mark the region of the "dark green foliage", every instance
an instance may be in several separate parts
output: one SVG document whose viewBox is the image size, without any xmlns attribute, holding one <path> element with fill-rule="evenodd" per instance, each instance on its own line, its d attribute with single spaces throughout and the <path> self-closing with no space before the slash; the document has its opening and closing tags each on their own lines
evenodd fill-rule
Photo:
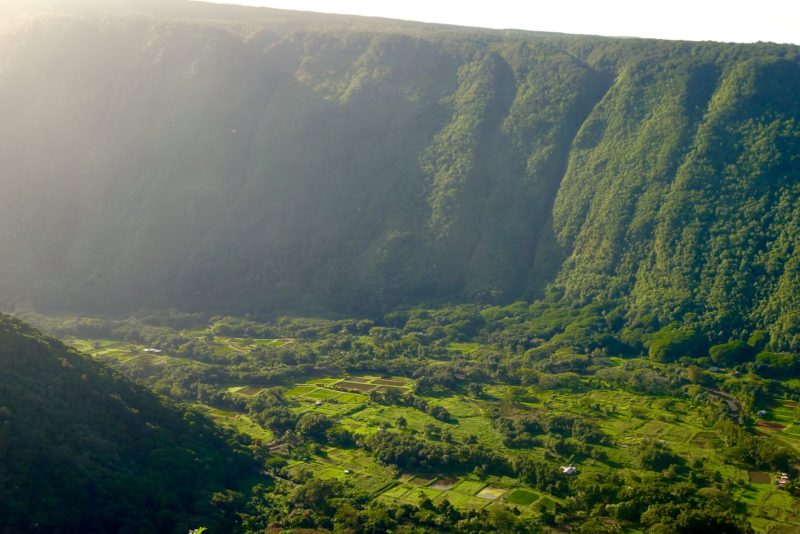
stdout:
<svg viewBox="0 0 800 534">
<path fill-rule="evenodd" d="M 721 366 L 732 366 L 752 360 L 755 355 L 755 349 L 745 342 L 739 340 L 735 340 L 726 343 L 713 346 L 709 349 L 709 355 L 714 363 Z"/>
<path fill-rule="evenodd" d="M 383 391 L 374 391 L 370 393 L 370 400 L 381 404 L 413 407 L 423 412 L 427 413 L 433 417 L 443 422 L 454 422 L 452 417 L 448 410 L 442 406 L 428 403 L 426 400 L 411 393 L 401 394 L 395 389 L 389 388 Z"/>
<path fill-rule="evenodd" d="M 782 378 L 796 376 L 800 369 L 800 358 L 793 354 L 785 353 L 761 352 L 756 355 L 755 364 L 755 371 L 760 375 L 771 378 Z"/>
<path fill-rule="evenodd" d="M 37 524 L 38 529 L 61 531 L 117 531 L 124 529 L 185 532 L 202 524 L 228 529 L 233 525 L 211 505 L 212 492 L 237 486 L 240 477 L 253 475 L 257 466 L 243 451 L 227 441 L 210 421 L 194 413 L 184 413 L 90 359 L 80 355 L 9 316 L 0 316 L 0 467 L 0 531 L 24 531 Z"/>
<path fill-rule="evenodd" d="M 685 462 L 679 456 L 672 452 L 668 446 L 658 441 L 647 440 L 639 446 L 638 455 L 639 462 L 642 468 L 654 471 L 662 471 L 673 465 L 679 465 Z"/>
<path fill-rule="evenodd" d="M 130 342 L 165 350 L 165 361 L 142 358 L 120 365 L 130 377 L 174 398 L 242 412 L 275 434 L 276 447 L 295 459 L 321 451 L 320 444 L 357 449 L 402 470 L 508 475 L 565 499 L 539 516 L 541 522 L 588 533 L 633 525 L 657 532 L 747 532 L 721 481 L 692 467 L 661 442 L 646 441 L 634 454 L 644 472 L 596 474 L 611 442 L 594 418 L 617 409 L 590 400 L 591 391 L 609 389 L 689 397 L 725 446 L 720 457 L 743 468 L 785 469 L 797 462 L 792 453 L 746 427 L 751 408 L 776 397 L 774 382 L 750 375 L 741 380 L 701 371 L 697 365 L 737 366 L 771 379 L 797 375 L 800 343 L 800 55 L 796 46 L 747 46 L 492 32 L 214 6 L 179 1 L 135 2 L 134 14 L 121 16 L 99 0 L 61 9 L 76 16 L 34 16 L 0 25 L 0 186 L 0 304 L 119 312 L 151 306 L 204 311 L 149 313 L 137 320 L 44 320 L 57 333 Z M 254 466 L 198 414 L 184 415 L 128 382 L 13 321 L 1 318 L 0 343 L 0 530 L 19 531 L 32 522 L 49 530 L 186 530 L 201 524 L 227 531 L 242 517 L 247 530 L 307 528 L 359 532 L 521 532 L 538 530 L 539 522 L 494 505 L 481 512 L 460 512 L 444 500 L 390 506 L 371 502 L 348 485 L 290 471 L 287 459 L 266 462 L 281 482 L 247 496 L 233 487 Z M 276 388 L 249 398 L 225 390 L 231 383 L 267 387 L 308 377 L 362 374 L 413 377 L 415 394 L 374 393 L 373 402 L 423 411 L 442 422 L 423 426 L 392 416 L 399 430 L 354 435 L 331 417 L 298 411 Z M 432 397 L 466 393 L 477 406 L 500 406 L 491 418 L 506 448 L 488 449 L 483 436 L 457 434 L 453 415 Z M 587 392 L 577 414 L 533 408 L 535 387 L 552 399 Z M 214 336 L 293 338 L 227 351 Z M 275 318 L 279 313 L 311 310 L 323 317 L 354 312 L 371 316 L 360 320 Z M 561 474 L 558 463 L 598 460 L 574 479 Z M 17 11 L 0 6 L 0 18 Z M 242 318 L 216 314 L 254 312 Z"/>
<path fill-rule="evenodd" d="M 542 336 L 563 347 L 591 337 L 589 348 L 619 354 L 637 353 L 651 329 L 677 321 L 705 334 L 713 344 L 767 330 L 772 351 L 800 348 L 798 226 L 800 127 L 798 48 L 765 44 L 751 46 L 498 33 L 172 2 L 166 10 L 151 2 L 137 3 L 136 16 L 94 16 L 98 7 L 62 8 L 83 15 L 10 23 L 0 34 L 0 104 L 4 194 L 0 200 L 0 302 L 27 302 L 58 309 L 81 307 L 116 311 L 145 305 L 239 311 L 305 310 L 378 314 L 401 303 L 454 300 L 493 304 L 540 296 L 569 308 L 594 303 L 597 313 L 567 320 L 549 307 L 527 328 L 499 328 L 509 313 L 464 306 L 442 328 L 425 327 L 427 336 L 466 339 L 488 325 L 503 346 L 531 349 Z M 256 323 L 222 318 L 216 330 L 222 334 L 258 333 Z M 680 344 L 652 340 L 657 358 L 672 359 Z M 760 333 L 753 346 L 764 351 L 767 337 Z"/>
<path fill-rule="evenodd" d="M 757 352 L 765 350 L 769 343 L 769 333 L 764 330 L 755 330 L 746 343 L 754 348 Z"/>
<path fill-rule="evenodd" d="M 649 357 L 661 363 L 673 362 L 682 356 L 688 355 L 692 355 L 696 356 L 701 354 L 705 351 L 704 343 L 698 332 L 693 329 L 686 328 L 682 328 L 675 324 L 671 324 L 651 336 L 648 341 L 647 345 Z"/>
<path fill-rule="evenodd" d="M 568 487 L 568 482 L 557 466 L 550 463 L 538 461 L 531 458 L 524 458 L 518 457 L 514 463 L 514 471 L 520 478 L 535 487 L 556 494 L 561 494 L 565 492 Z"/>
<path fill-rule="evenodd" d="M 774 470 L 786 470 L 797 461 L 796 455 L 791 451 L 770 441 L 762 436 L 756 435 L 727 419 L 723 419 L 717 423 L 717 427 L 724 438 L 728 446 L 725 451 L 725 456 L 733 463 L 741 464 L 751 468 Z"/>
<path fill-rule="evenodd" d="M 655 478 L 640 480 L 625 479 L 620 475 L 611 472 L 575 480 L 570 486 L 577 496 L 568 508 L 576 509 L 593 507 L 596 511 L 599 505 L 610 516 L 622 521 L 633 521 L 649 528 L 648 532 L 661 532 L 695 534 L 710 532 L 733 533 L 753 533 L 752 529 L 743 517 L 738 513 L 734 501 L 717 487 L 697 487 L 685 482 L 669 482 Z"/>
<path fill-rule="evenodd" d="M 328 433 L 335 423 L 329 418 L 320 414 L 309 413 L 301 416 L 296 425 L 296 431 L 303 437 L 319 442 L 326 442 L 328 438 Z M 332 437 L 342 440 L 347 440 L 346 436 L 333 434 Z"/>
<path fill-rule="evenodd" d="M 471 471 L 475 466 L 499 474 L 505 474 L 509 472 L 510 468 L 507 458 L 482 446 L 474 445 L 454 445 L 420 440 L 409 435 L 391 432 L 379 432 L 367 438 L 365 446 L 378 460 L 386 464 L 391 464 L 405 470 L 448 470 Z"/>
</svg>

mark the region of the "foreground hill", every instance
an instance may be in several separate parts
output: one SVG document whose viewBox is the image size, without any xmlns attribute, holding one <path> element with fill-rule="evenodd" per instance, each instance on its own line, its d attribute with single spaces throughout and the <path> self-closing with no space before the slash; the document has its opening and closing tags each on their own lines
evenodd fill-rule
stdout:
<svg viewBox="0 0 800 534">
<path fill-rule="evenodd" d="M 503 302 L 540 296 L 549 284 L 551 297 L 573 304 L 622 299 L 628 323 L 690 319 L 726 337 L 768 327 L 777 346 L 799 347 L 800 320 L 797 316 L 800 122 L 800 64 L 798 47 L 763 44 L 746 46 L 500 32 L 177 2 L 78 5 L 61 13 L 19 16 L 10 9 L 0 35 L 0 154 L 4 165 L 0 182 L 0 298 L 5 303 L 31 302 L 43 308 L 113 311 L 163 305 L 238 311 L 376 312 L 405 303 L 436 299 Z"/>
<path fill-rule="evenodd" d="M 185 532 L 202 524 L 225 526 L 224 517 L 211 506 L 212 493 L 235 485 L 239 476 L 248 475 L 254 466 L 241 451 L 236 452 L 207 420 L 181 412 L 103 366 L 8 316 L 0 316 L 0 532 L 105 532 L 136 531 Z"/>
</svg>

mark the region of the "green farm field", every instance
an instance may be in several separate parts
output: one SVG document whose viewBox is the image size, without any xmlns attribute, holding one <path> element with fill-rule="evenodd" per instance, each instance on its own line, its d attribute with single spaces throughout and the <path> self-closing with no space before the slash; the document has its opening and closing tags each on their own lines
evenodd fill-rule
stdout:
<svg viewBox="0 0 800 534">
<path fill-rule="evenodd" d="M 777 528 L 800 529 L 800 509 L 795 499 L 775 487 L 776 473 L 749 469 L 725 461 L 726 441 L 708 418 L 708 404 L 725 400 L 696 387 L 693 394 L 645 394 L 594 381 L 592 387 L 556 388 L 487 383 L 479 391 L 424 389 L 418 378 L 376 373 L 316 374 L 299 380 L 237 382 L 233 376 L 221 380 L 208 399 L 191 402 L 192 407 L 212 419 L 215 423 L 267 448 L 286 461 L 281 474 L 295 480 L 319 479 L 345 482 L 374 500 L 388 505 L 441 506 L 445 501 L 462 512 L 507 508 L 520 516 L 535 516 L 564 505 L 565 494 L 511 474 L 451 466 L 403 468 L 381 460 L 369 446 L 375 436 L 404 436 L 422 445 L 482 447 L 515 461 L 530 460 L 552 466 L 556 471 L 566 466 L 575 466 L 577 475 L 558 474 L 565 482 L 602 477 L 613 471 L 644 481 L 662 476 L 642 466 L 638 451 L 647 443 L 660 444 L 681 460 L 672 469 L 673 480 L 689 479 L 689 467 L 724 483 L 757 532 L 771 532 Z M 191 338 L 209 340 L 213 349 L 205 362 L 167 349 L 159 353 L 145 352 L 146 345 L 112 340 L 70 339 L 70 343 L 130 375 L 149 373 L 157 391 L 164 375 L 190 373 L 229 365 L 248 355 L 258 357 L 263 347 L 288 347 L 295 352 L 304 350 L 309 341 L 211 336 L 208 331 L 194 331 Z M 251 413 L 251 404 L 274 397 L 294 417 L 323 417 L 353 436 L 349 445 L 324 444 L 312 445 L 274 431 Z M 557 429 L 520 446 L 508 437 L 508 429 L 533 421 L 561 420 L 580 421 L 599 436 L 591 444 L 591 453 L 574 447 L 572 439 L 562 440 L 573 449 L 560 450 Z M 753 429 L 787 447 L 800 448 L 796 401 L 779 398 L 755 424 Z M 466 358 L 488 347 L 477 343 L 449 345 L 448 350 Z M 627 360 L 610 359 L 608 367 L 623 366 Z M 402 399 L 417 399 L 415 404 Z M 174 394 L 174 388 L 163 393 Z"/>
</svg>

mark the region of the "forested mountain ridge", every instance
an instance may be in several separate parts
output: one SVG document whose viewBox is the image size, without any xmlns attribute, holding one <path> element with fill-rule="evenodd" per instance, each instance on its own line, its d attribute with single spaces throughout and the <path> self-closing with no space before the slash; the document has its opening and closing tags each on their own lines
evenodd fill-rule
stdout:
<svg viewBox="0 0 800 534">
<path fill-rule="evenodd" d="M 0 30 L 0 158 L 4 163 L 0 201 L 0 299 L 7 304 L 30 302 L 42 308 L 117 311 L 164 305 L 238 311 L 312 311 L 373 313 L 403 304 L 434 300 L 500 302 L 541 296 L 571 304 L 621 300 L 629 323 L 689 319 L 723 335 L 770 328 L 773 342 L 795 349 L 798 343 L 797 258 L 800 50 L 793 46 L 669 42 L 488 31 L 175 2 L 158 7 L 138 3 L 134 14 L 101 15 L 76 7 L 72 14 L 15 17 Z"/>
<path fill-rule="evenodd" d="M 256 464 L 239 446 L 227 444 L 222 432 L 208 420 L 197 415 L 184 413 L 100 364 L 15 319 L 0 314 L 0 529 L 4 532 L 98 532 L 141 531 L 184 532 L 203 524 L 226 530 L 230 526 L 220 511 L 211 505 L 212 492 L 235 486 L 239 477 L 254 475 Z"/>
</svg>

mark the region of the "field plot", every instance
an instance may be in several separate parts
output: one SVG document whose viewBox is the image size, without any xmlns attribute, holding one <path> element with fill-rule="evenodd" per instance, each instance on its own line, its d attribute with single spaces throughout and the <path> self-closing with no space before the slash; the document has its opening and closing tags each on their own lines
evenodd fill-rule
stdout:
<svg viewBox="0 0 800 534">
<path fill-rule="evenodd" d="M 443 490 L 447 490 L 451 489 L 459 482 L 459 478 L 443 476 L 438 478 L 432 483 L 429 485 L 434 489 Z"/>
<path fill-rule="evenodd" d="M 427 486 L 432 483 L 435 479 L 435 477 L 428 477 L 419 475 L 412 478 L 409 482 L 417 486 Z"/>
<path fill-rule="evenodd" d="M 453 506 L 462 510 L 478 510 L 487 506 L 487 501 L 474 497 L 453 491 L 450 491 L 443 494 L 440 498 L 440 500 L 448 500 Z"/>
<path fill-rule="evenodd" d="M 374 376 L 349 376 L 328 385 L 337 389 L 351 390 L 359 392 L 369 392 L 381 388 L 387 388 L 389 387 L 397 389 L 400 393 L 409 391 L 413 381 L 405 378 L 394 377 L 390 378 Z"/>
<path fill-rule="evenodd" d="M 518 402 L 510 414 L 520 415 L 532 410 L 578 414 L 592 421 L 610 437 L 610 444 L 600 447 L 608 456 L 608 462 L 630 466 L 632 453 L 639 444 L 648 439 L 662 440 L 688 461 L 699 459 L 727 477 L 740 480 L 751 488 L 738 493 L 741 503 L 769 524 L 787 523 L 790 505 L 767 492 L 774 492 L 766 473 L 747 475 L 715 460 L 719 436 L 707 428 L 689 406 L 621 391 L 597 390 L 585 393 L 556 393 L 531 389 L 528 396 L 534 402 Z M 457 395 L 426 397 L 427 405 L 438 405 L 447 409 L 457 423 L 444 423 L 415 408 L 372 403 L 366 393 L 350 393 L 339 388 L 356 388 L 364 392 L 382 387 L 410 388 L 411 382 L 399 379 L 368 376 L 348 376 L 335 379 L 316 379 L 290 388 L 284 393 L 292 409 L 302 413 L 313 410 L 339 417 L 341 425 L 358 435 L 369 435 L 385 427 L 391 432 L 406 432 L 421 438 L 426 428 L 432 425 L 449 430 L 456 442 L 471 437 L 494 449 L 543 458 L 541 449 L 510 450 L 501 445 L 502 438 L 487 415 L 493 406 L 507 398 L 511 390 L 504 386 L 489 386 L 481 399 Z M 465 473 L 401 473 L 380 464 L 363 450 L 326 447 L 323 452 L 293 466 L 292 470 L 311 470 L 316 477 L 346 479 L 366 493 L 383 502 L 418 504 L 424 497 L 437 503 L 446 500 L 461 510 L 489 509 L 500 506 L 517 507 L 522 514 L 553 507 L 556 498 L 527 486 L 512 478 L 491 476 L 481 479 Z M 608 467 L 595 460 L 587 459 L 576 463 L 581 473 L 601 472 Z M 394 424 L 400 417 L 406 421 L 401 431 Z M 402 386 L 381 384 L 388 381 L 399 382 Z"/>
<path fill-rule="evenodd" d="M 518 489 L 514 490 L 507 495 L 506 501 L 511 504 L 515 504 L 525 506 L 529 505 L 536 501 L 538 497 L 535 493 L 524 490 Z"/>
<path fill-rule="evenodd" d="M 372 383 L 380 385 L 389 386 L 400 386 L 401 388 L 407 385 L 404 381 L 397 380 L 379 379 L 375 379 Z"/>
<path fill-rule="evenodd" d="M 341 393 L 322 387 L 315 389 L 308 392 L 303 395 L 304 398 L 316 400 L 323 400 L 332 399 L 338 397 Z"/>
<path fill-rule="evenodd" d="M 219 425 L 231 429 L 248 436 L 263 443 L 271 442 L 275 436 L 268 430 L 259 425 L 248 416 L 244 414 L 232 411 L 217 408 L 201 404 L 192 404 L 194 408 L 210 417 Z"/>
<path fill-rule="evenodd" d="M 118 366 L 124 370 L 128 368 L 150 369 L 151 371 L 158 368 L 161 373 L 174 367 L 183 367 L 206 368 L 209 364 L 186 358 L 177 356 L 167 353 L 147 353 L 149 347 L 121 341 L 96 339 L 82 339 L 68 338 L 66 342 L 79 350 L 88 354 L 95 358 L 113 366 Z"/>
<path fill-rule="evenodd" d="M 335 383 L 332 387 L 346 391 L 369 392 L 374 390 L 378 387 L 369 383 L 365 383 L 350 381 L 342 381 Z"/>
<path fill-rule="evenodd" d="M 766 484 L 766 485 L 770 484 L 771 479 L 769 474 L 764 472 L 753 471 L 749 471 L 748 475 L 750 483 L 755 484 Z"/>
<path fill-rule="evenodd" d="M 529 488 L 510 478 L 494 477 L 480 480 L 472 476 L 459 476 L 434 472 L 398 473 L 392 468 L 382 465 L 364 451 L 356 448 L 346 449 L 328 446 L 303 461 L 292 461 L 288 469 L 294 476 L 306 471 L 322 479 L 334 478 L 348 481 L 366 493 L 382 501 L 396 503 L 418 504 L 424 497 L 438 503 L 446 498 L 453 506 L 465 510 L 477 510 L 494 503 L 506 503 L 506 497 L 514 491 L 520 492 L 509 505 L 517 506 L 524 502 L 533 502 L 538 496 Z M 500 439 L 477 400 L 458 396 L 425 399 L 432 405 L 443 406 L 458 418 L 459 424 L 446 424 L 415 408 L 404 406 L 388 406 L 370 403 L 368 395 L 340 390 L 356 386 L 362 389 L 394 388 L 410 392 L 411 381 L 406 379 L 365 376 L 349 376 L 336 379 L 314 379 L 304 384 L 296 384 L 283 392 L 290 409 L 298 413 L 316 412 L 340 418 L 341 425 L 357 434 L 366 435 L 376 432 L 382 427 L 393 427 L 398 418 L 403 417 L 407 422 L 406 432 L 422 436 L 425 425 L 446 426 L 457 440 L 479 435 L 479 441 L 496 446 Z"/>
<path fill-rule="evenodd" d="M 501 488 L 491 487 L 485 487 L 475 495 L 478 497 L 490 500 L 497 500 L 505 494 L 507 490 Z"/>
<path fill-rule="evenodd" d="M 459 492 L 468 495 L 476 495 L 480 491 L 487 485 L 485 482 L 469 480 L 464 480 L 457 485 L 457 486 L 453 488 Z"/>
<path fill-rule="evenodd" d="M 800 532 L 800 506 L 788 493 L 773 486 L 774 472 L 750 471 L 723 462 L 723 439 L 703 417 L 702 404 L 688 396 L 653 396 L 605 386 L 589 390 L 542 389 L 534 385 L 519 387 L 487 383 L 477 397 L 462 389 L 415 395 L 425 401 L 420 405 L 374 399 L 374 392 L 396 391 L 402 395 L 414 392 L 414 381 L 404 377 L 368 375 L 311 376 L 306 382 L 279 386 L 287 407 L 295 416 L 314 412 L 331 418 L 337 427 L 353 433 L 357 446 L 339 448 L 321 443 L 305 449 L 287 439 L 283 442 L 244 413 L 201 405 L 194 406 L 218 423 L 266 444 L 288 461 L 288 474 L 344 480 L 374 499 L 395 504 L 416 504 L 427 498 L 438 504 L 445 500 L 461 510 L 493 510 L 506 506 L 519 509 L 522 515 L 553 508 L 566 497 L 557 497 L 513 478 L 494 476 L 477 477 L 471 469 L 404 472 L 378 462 L 363 445 L 370 435 L 381 431 L 405 434 L 421 442 L 475 443 L 510 457 L 521 456 L 558 465 L 570 462 L 578 468 L 578 478 L 614 469 L 632 470 L 645 476 L 657 474 L 643 470 L 637 460 L 639 446 L 648 441 L 664 442 L 688 466 L 697 461 L 710 473 L 731 483 L 731 494 L 751 518 L 757 532 Z M 509 443 L 495 419 L 498 414 L 515 424 L 534 414 L 544 420 L 548 415 L 576 416 L 604 434 L 602 443 L 592 445 L 598 456 L 556 457 L 546 447 L 560 436 L 542 431 L 536 437 L 541 443 L 523 447 Z M 178 371 L 177 366 L 205 366 L 209 364 L 172 355 L 144 353 L 146 347 L 119 341 L 71 339 L 73 346 L 133 375 Z M 795 402 L 785 399 L 767 407 L 767 415 L 756 422 L 758 431 L 800 452 L 800 411 Z M 275 347 L 293 340 L 253 339 L 217 336 L 213 349 L 215 357 L 236 359 L 267 347 Z M 256 383 L 214 384 L 221 391 L 245 401 L 269 389 Z M 466 354 L 481 349 L 480 344 L 450 344 L 449 350 Z M 431 415 L 433 407 L 445 408 L 450 417 L 437 419 Z"/>
<path fill-rule="evenodd" d="M 772 436 L 789 447 L 793 448 L 800 453 L 800 420 L 796 419 L 799 414 L 796 401 L 783 399 L 777 406 L 767 410 L 767 416 L 757 422 L 757 428 L 765 434 Z"/>
<path fill-rule="evenodd" d="M 245 352 L 258 347 L 280 347 L 295 341 L 291 339 L 250 338 L 220 336 L 214 336 L 214 342 L 221 346 L 237 352 Z M 194 337 L 202 337 L 207 335 L 207 331 L 202 331 Z"/>
</svg>

